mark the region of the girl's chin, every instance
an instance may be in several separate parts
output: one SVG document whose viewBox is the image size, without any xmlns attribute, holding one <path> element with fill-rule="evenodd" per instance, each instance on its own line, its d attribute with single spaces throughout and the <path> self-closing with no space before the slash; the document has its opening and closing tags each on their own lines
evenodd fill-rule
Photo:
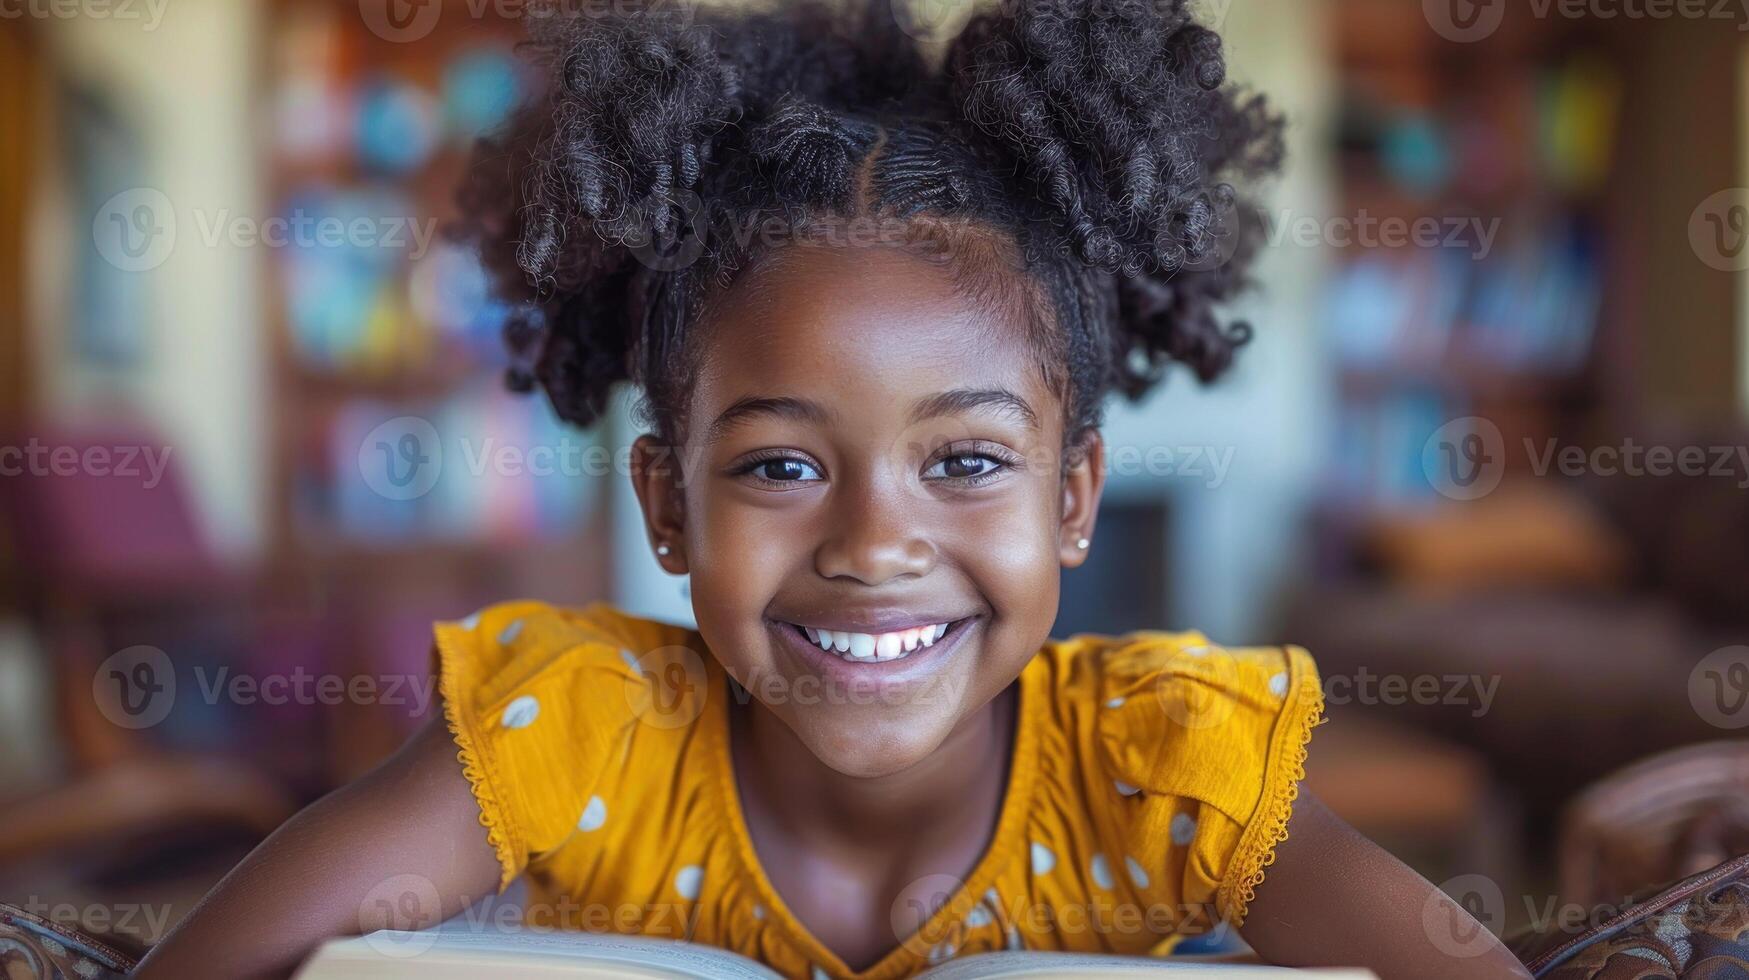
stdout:
<svg viewBox="0 0 1749 980">
<path fill-rule="evenodd" d="M 835 735 L 824 740 L 824 744 L 818 744 L 803 736 L 803 741 L 817 758 L 835 771 L 856 779 L 875 779 L 900 774 L 924 760 L 942 743 L 938 738 L 924 745 L 920 739 L 906 739 L 907 744 L 865 744 L 861 746 L 847 746 Z"/>
<path fill-rule="evenodd" d="M 894 717 L 877 726 L 860 725 L 845 731 L 841 725 L 828 723 L 812 727 L 801 719 L 799 736 L 810 751 L 826 766 L 844 775 L 857 778 L 880 778 L 903 772 L 925 759 L 940 746 L 951 729 L 951 725 L 935 725 L 925 720 Z"/>
</svg>

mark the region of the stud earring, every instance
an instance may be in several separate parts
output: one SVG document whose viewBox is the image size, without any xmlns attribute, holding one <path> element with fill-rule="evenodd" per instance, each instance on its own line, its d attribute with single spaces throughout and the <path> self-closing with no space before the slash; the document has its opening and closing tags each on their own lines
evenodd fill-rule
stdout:
<svg viewBox="0 0 1749 980">
<path fill-rule="evenodd" d="M 668 556 L 671 552 L 670 546 L 664 543 L 665 544 L 658 544 L 656 548 L 656 552 L 658 556 Z"/>
<path fill-rule="evenodd" d="M 1090 539 L 1083 537 L 1076 542 L 1076 547 L 1081 550 L 1085 550 L 1089 548 L 1090 544 Z"/>
</svg>

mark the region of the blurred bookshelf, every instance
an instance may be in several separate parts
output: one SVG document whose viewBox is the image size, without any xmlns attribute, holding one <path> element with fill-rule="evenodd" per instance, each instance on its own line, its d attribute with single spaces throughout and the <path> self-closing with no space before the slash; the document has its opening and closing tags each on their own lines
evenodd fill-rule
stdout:
<svg viewBox="0 0 1749 980">
<path fill-rule="evenodd" d="M 1463 43 L 1431 30 L 1422 5 L 1378 0 L 1344 0 L 1336 5 L 1334 40 L 1342 102 L 1334 151 L 1340 214 L 1395 231 L 1338 251 L 1323 314 L 1336 379 L 1335 461 L 1322 497 L 1321 518 L 1337 529 L 1325 556 L 1339 562 L 1350 556 L 1352 531 L 1382 514 L 1398 519 L 1444 501 L 1425 468 L 1424 448 L 1443 424 L 1467 417 L 1483 417 L 1499 427 L 1507 446 L 1571 433 L 1609 394 L 1618 319 L 1608 315 L 1636 285 L 1611 273 L 1622 257 L 1611 227 L 1613 157 L 1621 134 L 1624 78 L 1617 49 L 1594 22 L 1510 15 L 1485 43 Z"/>
<path fill-rule="evenodd" d="M 519 21 L 462 1 L 414 7 L 409 23 L 373 23 L 373 6 L 337 1 L 282 0 L 268 6 L 261 89 L 269 213 L 285 222 L 287 244 L 267 252 L 271 328 L 275 567 L 345 634 L 335 638 L 356 671 L 418 670 L 429 652 L 429 620 L 457 616 L 492 600 L 521 596 L 576 602 L 604 594 L 609 565 L 602 500 L 611 469 L 584 467 L 597 437 L 562 426 L 543 397 L 510 394 L 501 382 L 506 363 L 500 333 L 506 310 L 490 296 L 476 256 L 446 238 L 456 189 L 475 139 L 505 119 L 529 82 L 513 48 L 523 33 Z M 341 740 L 362 766 L 401 736 L 370 721 Z M 415 466 L 411 485 L 385 485 L 370 472 Z"/>
</svg>

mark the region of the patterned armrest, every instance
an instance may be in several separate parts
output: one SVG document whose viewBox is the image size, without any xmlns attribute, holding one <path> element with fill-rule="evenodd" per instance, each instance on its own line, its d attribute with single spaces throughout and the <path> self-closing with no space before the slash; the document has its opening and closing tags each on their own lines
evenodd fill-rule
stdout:
<svg viewBox="0 0 1749 980">
<path fill-rule="evenodd" d="M 122 980 L 136 963 L 136 957 L 107 943 L 62 927 L 10 905 L 0 904 L 0 977 L 23 980 Z"/>
<path fill-rule="evenodd" d="M 1610 915 L 1593 920 L 1598 924 L 1580 934 L 1524 933 L 1509 939 L 1509 945 L 1538 980 L 1720 980 L 1749 977 L 1749 855 L 1744 855 L 1634 901 Z"/>
</svg>

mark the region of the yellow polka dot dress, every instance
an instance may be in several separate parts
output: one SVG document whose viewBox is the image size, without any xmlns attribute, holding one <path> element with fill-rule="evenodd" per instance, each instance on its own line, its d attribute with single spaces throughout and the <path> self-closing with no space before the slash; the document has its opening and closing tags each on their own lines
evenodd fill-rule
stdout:
<svg viewBox="0 0 1749 980">
<path fill-rule="evenodd" d="M 577 609 L 508 601 L 434 630 L 444 712 L 506 885 L 520 875 L 528 880 L 528 924 L 692 940 L 728 949 L 797 978 L 901 978 L 951 958 L 1004 949 L 1157 954 L 1223 920 L 1238 926 L 1284 832 L 1312 729 L 1322 716 L 1321 690 L 1312 658 L 1298 647 L 1227 649 L 1195 633 L 1140 632 L 1119 636 L 1080 635 L 1047 643 L 1023 670 L 1009 783 L 989 849 L 926 922 L 866 971 L 853 971 L 805 930 L 763 875 L 743 823 L 728 746 L 730 682 L 694 630 L 626 615 L 604 603 Z"/>
</svg>

